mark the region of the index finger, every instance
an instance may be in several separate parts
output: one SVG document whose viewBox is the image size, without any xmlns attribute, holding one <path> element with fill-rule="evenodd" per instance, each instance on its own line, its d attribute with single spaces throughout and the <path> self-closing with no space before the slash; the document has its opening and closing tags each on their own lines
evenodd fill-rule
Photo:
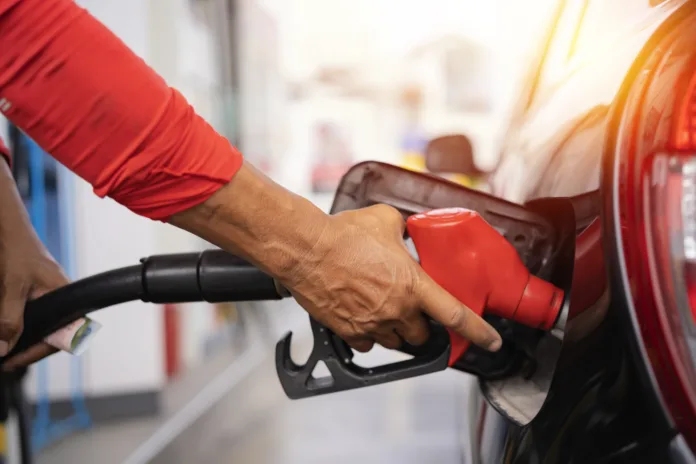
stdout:
<svg viewBox="0 0 696 464">
<path fill-rule="evenodd" d="M 496 330 L 482 318 L 441 287 L 424 272 L 422 272 L 419 281 L 417 295 L 420 300 L 423 311 L 442 324 L 477 345 L 490 351 L 498 351 L 502 345 L 502 339 Z"/>
</svg>

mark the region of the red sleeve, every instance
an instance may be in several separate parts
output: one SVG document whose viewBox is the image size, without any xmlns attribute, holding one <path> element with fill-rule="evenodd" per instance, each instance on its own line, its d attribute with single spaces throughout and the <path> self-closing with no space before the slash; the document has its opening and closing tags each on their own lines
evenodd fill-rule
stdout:
<svg viewBox="0 0 696 464">
<path fill-rule="evenodd" d="M 140 215 L 162 220 L 202 202 L 232 178 L 242 164 L 241 154 L 197 115 L 180 93 L 174 90 L 103 25 L 71 0 L 0 0 L 0 111 L 60 162 L 92 184 L 97 195 L 111 197 Z"/>
</svg>

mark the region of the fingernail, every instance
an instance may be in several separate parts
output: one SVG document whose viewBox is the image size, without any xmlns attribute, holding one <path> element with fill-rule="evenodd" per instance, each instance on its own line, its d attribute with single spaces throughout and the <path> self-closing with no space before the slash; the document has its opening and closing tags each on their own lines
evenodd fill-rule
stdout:
<svg viewBox="0 0 696 464">
<path fill-rule="evenodd" d="M 502 344 L 502 339 L 500 338 L 496 338 L 487 345 L 486 349 L 492 352 L 496 352 L 501 348 Z"/>
<path fill-rule="evenodd" d="M 3 357 L 7 355 L 9 350 L 9 343 L 3 340 L 0 340 L 0 356 Z"/>
</svg>

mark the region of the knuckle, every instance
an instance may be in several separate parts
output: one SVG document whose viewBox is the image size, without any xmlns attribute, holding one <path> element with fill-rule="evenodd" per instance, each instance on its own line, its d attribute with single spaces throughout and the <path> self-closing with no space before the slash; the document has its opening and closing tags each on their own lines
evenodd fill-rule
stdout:
<svg viewBox="0 0 696 464">
<path fill-rule="evenodd" d="M 455 307 L 450 311 L 448 320 L 450 327 L 454 328 L 460 331 L 465 331 L 468 327 L 468 318 L 464 310 L 460 307 Z"/>
<path fill-rule="evenodd" d="M 22 331 L 23 327 L 21 321 L 13 321 L 5 319 L 0 319 L 0 340 L 14 340 Z"/>
<path fill-rule="evenodd" d="M 357 336 L 357 334 L 353 331 L 351 327 L 347 326 L 349 327 L 341 326 L 343 327 L 335 327 L 333 328 L 329 327 L 330 330 L 336 335 L 340 338 L 346 340 Z"/>
<path fill-rule="evenodd" d="M 391 349 L 396 349 L 400 347 L 400 342 L 397 338 L 393 337 L 383 337 L 378 340 L 379 344 L 386 348 Z"/>
<path fill-rule="evenodd" d="M 354 342 L 350 344 L 351 347 L 356 350 L 360 352 L 366 353 L 370 351 L 371 350 L 373 346 L 373 342 L 367 341 L 357 341 L 359 342 Z"/>
<path fill-rule="evenodd" d="M 391 305 L 383 310 L 383 314 L 381 319 L 385 322 L 397 322 L 403 319 L 407 312 L 407 308 L 402 305 Z"/>
<path fill-rule="evenodd" d="M 390 206 L 385 205 L 387 209 L 389 211 L 384 213 L 388 215 L 388 217 L 396 222 L 400 223 L 404 223 L 405 221 L 403 216 L 401 212 L 395 208 Z"/>
<path fill-rule="evenodd" d="M 405 293 L 409 299 L 413 299 L 417 296 L 419 292 L 419 288 L 421 287 L 421 277 L 419 272 L 410 272 L 410 278 L 404 280 L 406 286 Z"/>
<path fill-rule="evenodd" d="M 419 345 L 425 343 L 429 336 L 429 332 L 425 326 L 424 327 L 420 327 L 413 331 L 411 335 L 412 342 Z"/>
<path fill-rule="evenodd" d="M 426 341 L 429 335 L 429 332 L 426 324 L 416 319 L 414 321 L 413 319 L 408 322 L 404 323 L 400 331 L 403 336 L 409 343 L 418 345 Z"/>
<path fill-rule="evenodd" d="M 401 213 L 395 208 L 386 204 L 378 204 L 373 207 L 373 211 L 381 217 L 386 220 L 390 222 L 397 223 L 405 223 L 404 219 Z"/>
<path fill-rule="evenodd" d="M 33 277 L 27 272 L 7 272 L 2 278 L 0 282 L 0 297 L 7 299 L 13 299 L 23 297 L 27 295 L 32 284 Z"/>
<path fill-rule="evenodd" d="M 375 310 L 368 312 L 362 312 L 354 314 L 348 321 L 356 336 L 363 336 L 371 334 L 378 330 L 382 322 L 387 316 L 387 308 L 382 306 Z"/>
<path fill-rule="evenodd" d="M 366 338 L 358 338 L 351 337 L 344 339 L 352 349 L 362 352 L 366 352 L 370 351 L 374 344 L 373 340 Z"/>
<path fill-rule="evenodd" d="M 389 213 L 386 213 L 389 221 L 401 229 L 404 229 L 406 222 L 401 212 L 394 208 L 389 207 Z"/>
<path fill-rule="evenodd" d="M 344 326 L 341 331 L 336 333 L 342 338 L 350 338 L 352 339 L 357 338 L 364 337 L 367 333 L 361 325 L 354 322 L 355 321 L 350 321 L 350 323 Z"/>
<path fill-rule="evenodd" d="M 47 259 L 37 274 L 36 279 L 41 285 L 45 286 L 49 290 L 51 290 L 68 284 L 69 280 L 58 263 L 51 259 Z"/>
<path fill-rule="evenodd" d="M 393 208 L 383 203 L 379 203 L 370 207 L 373 212 L 379 214 L 389 214 L 389 210 Z"/>
</svg>

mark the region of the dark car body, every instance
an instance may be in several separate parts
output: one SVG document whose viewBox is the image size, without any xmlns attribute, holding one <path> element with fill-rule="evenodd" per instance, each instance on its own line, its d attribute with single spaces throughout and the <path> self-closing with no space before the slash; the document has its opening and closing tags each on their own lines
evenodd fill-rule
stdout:
<svg viewBox="0 0 696 464">
<path fill-rule="evenodd" d="M 696 462 L 694 456 L 666 410 L 641 343 L 636 319 L 629 314 L 621 281 L 612 275 L 612 247 L 606 235 L 610 229 L 602 222 L 603 194 L 602 164 L 611 153 L 616 138 L 618 109 L 635 79 L 640 76 L 651 56 L 659 52 L 660 40 L 671 30 L 695 27 L 696 1 L 561 0 L 537 57 L 532 62 L 507 130 L 498 166 L 490 175 L 490 190 L 495 196 L 519 203 L 545 197 L 573 197 L 577 221 L 576 261 L 570 312 L 564 341 L 543 408 L 526 424 L 515 423 L 483 399 L 480 389 L 474 394 L 470 418 L 471 435 L 463 438 L 463 450 L 467 462 L 544 463 L 553 464 L 617 462 L 636 463 Z"/>
</svg>

